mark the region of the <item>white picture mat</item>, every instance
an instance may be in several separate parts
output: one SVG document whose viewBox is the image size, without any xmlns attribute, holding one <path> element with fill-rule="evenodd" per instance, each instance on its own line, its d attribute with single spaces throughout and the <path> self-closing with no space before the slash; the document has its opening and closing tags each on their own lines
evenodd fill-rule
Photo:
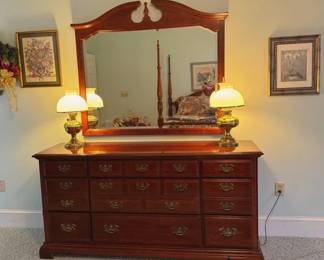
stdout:
<svg viewBox="0 0 324 260">
<path fill-rule="evenodd" d="M 277 46 L 277 87 L 278 89 L 283 88 L 299 88 L 312 87 L 312 67 L 313 61 L 312 52 L 313 48 L 312 43 L 298 43 L 296 44 L 281 44 Z M 307 52 L 307 69 L 306 80 L 304 81 L 295 81 L 285 82 L 281 81 L 281 72 L 282 74 L 281 60 L 282 52 L 284 51 L 288 51 L 291 50 L 306 50 Z"/>
</svg>

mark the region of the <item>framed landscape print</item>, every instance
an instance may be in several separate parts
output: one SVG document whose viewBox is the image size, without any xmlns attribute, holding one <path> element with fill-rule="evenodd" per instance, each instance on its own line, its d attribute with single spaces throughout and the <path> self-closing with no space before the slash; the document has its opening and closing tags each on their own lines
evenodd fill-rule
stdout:
<svg viewBox="0 0 324 260">
<path fill-rule="evenodd" d="M 270 60 L 270 95 L 310 94 L 319 94 L 320 84 L 320 35 L 311 35 L 307 36 L 283 37 L 270 38 L 269 44 Z"/>
<path fill-rule="evenodd" d="M 217 64 L 216 60 L 211 62 L 203 62 L 191 63 L 191 70 L 192 86 L 192 91 L 201 90 L 204 85 L 213 86 L 217 83 Z"/>
<path fill-rule="evenodd" d="M 58 40 L 57 31 L 52 30 L 50 31 L 19 32 L 16 34 L 17 40 L 17 46 L 19 51 L 19 55 L 21 67 L 21 83 L 23 87 L 52 86 L 60 86 L 61 84 L 60 66 L 59 55 Z"/>
</svg>

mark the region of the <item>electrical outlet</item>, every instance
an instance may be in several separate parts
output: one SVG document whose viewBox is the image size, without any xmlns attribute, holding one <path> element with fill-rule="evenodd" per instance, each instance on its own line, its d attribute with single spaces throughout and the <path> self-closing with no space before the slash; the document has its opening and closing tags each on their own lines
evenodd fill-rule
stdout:
<svg viewBox="0 0 324 260">
<path fill-rule="evenodd" d="M 4 180 L 0 180 L 0 192 L 5 192 L 6 190 L 5 181 Z"/>
<path fill-rule="evenodd" d="M 285 183 L 281 182 L 276 182 L 275 185 L 275 196 L 279 196 L 279 193 L 281 193 L 281 196 L 284 195 L 285 189 Z"/>
</svg>

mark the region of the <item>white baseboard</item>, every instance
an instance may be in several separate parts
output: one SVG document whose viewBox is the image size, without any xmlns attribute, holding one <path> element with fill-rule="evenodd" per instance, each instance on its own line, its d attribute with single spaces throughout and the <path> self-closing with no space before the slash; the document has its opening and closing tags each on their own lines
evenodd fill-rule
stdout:
<svg viewBox="0 0 324 260">
<path fill-rule="evenodd" d="M 43 223 L 42 212 L 38 210 L 24 210 L 16 209 L 14 210 L 0 209 L 0 227 L 4 227 L 25 228 L 41 228 L 43 227 Z"/>
<path fill-rule="evenodd" d="M 302 237 L 313 237 L 324 238 L 324 217 L 271 217 L 268 223 L 267 230 L 269 236 L 279 236 Z M 43 226 L 42 212 L 37 210 L 12 210 L 0 209 L 0 227 L 32 228 L 42 228 Z M 265 217 L 259 217 L 259 233 L 262 237 L 264 234 L 264 227 Z"/>
<path fill-rule="evenodd" d="M 277 217 L 273 216 L 268 220 L 267 229 L 268 236 L 279 236 L 300 237 L 305 237 L 324 238 L 324 217 Z M 259 234 L 264 237 L 264 227 L 265 217 L 259 217 Z"/>
</svg>

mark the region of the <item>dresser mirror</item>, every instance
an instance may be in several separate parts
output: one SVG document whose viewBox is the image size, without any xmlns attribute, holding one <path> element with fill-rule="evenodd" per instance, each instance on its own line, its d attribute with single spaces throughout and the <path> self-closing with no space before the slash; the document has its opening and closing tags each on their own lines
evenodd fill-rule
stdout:
<svg viewBox="0 0 324 260">
<path fill-rule="evenodd" d="M 130 2 L 116 7 L 96 19 L 86 23 L 78 24 L 73 24 L 76 34 L 80 90 L 80 94 L 85 97 L 87 90 L 95 88 L 98 95 L 103 99 L 104 107 L 90 112 L 93 119 L 93 115 L 99 120 L 94 124 L 90 124 L 88 113 L 82 113 L 83 132 L 85 136 L 116 135 L 164 134 L 192 134 L 219 133 L 220 131 L 215 125 L 215 111 L 211 110 L 208 105 L 209 96 L 213 90 L 216 83 L 222 81 L 224 74 L 224 23 L 227 13 L 210 14 L 197 11 L 176 2 L 165 0 L 152 0 L 150 5 L 159 10 L 161 14 L 158 20 L 154 20 L 146 3 L 141 10 L 141 2 Z M 134 22 L 132 18 L 133 13 L 139 11 L 143 13 L 143 20 Z"/>
</svg>

